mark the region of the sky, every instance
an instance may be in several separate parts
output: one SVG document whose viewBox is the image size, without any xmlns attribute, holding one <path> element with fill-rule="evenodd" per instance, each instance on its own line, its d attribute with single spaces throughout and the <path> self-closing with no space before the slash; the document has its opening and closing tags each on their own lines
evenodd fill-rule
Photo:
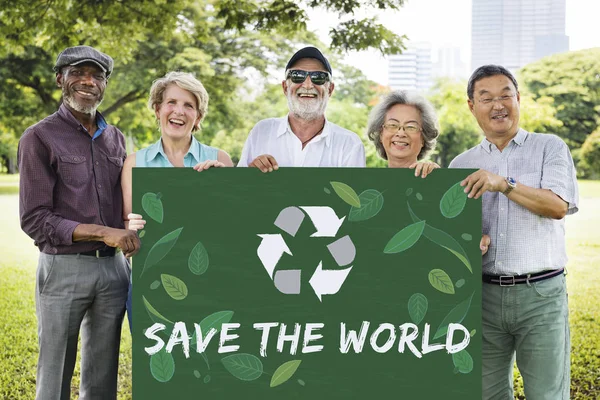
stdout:
<svg viewBox="0 0 600 400">
<path fill-rule="evenodd" d="M 395 33 L 408 36 L 409 40 L 419 42 L 430 42 L 432 47 L 432 58 L 435 63 L 437 56 L 437 49 L 444 46 L 460 47 L 462 58 L 470 70 L 471 46 L 471 0 L 407 0 L 404 6 L 398 11 L 392 12 L 388 11 L 377 13 L 380 22 Z M 600 29 L 598 28 L 600 15 L 600 0 L 566 0 L 566 33 L 570 41 L 569 50 L 577 50 L 594 47 L 600 47 Z M 387 85 L 387 61 L 375 51 L 350 52 L 345 58 L 345 62 L 361 69 L 368 78 L 383 85 Z M 312 10 L 309 14 L 310 18 L 308 28 L 317 32 L 322 40 L 329 45 L 328 29 L 337 22 L 337 15 Z M 371 16 L 374 14 L 366 12 L 357 16 Z"/>
</svg>

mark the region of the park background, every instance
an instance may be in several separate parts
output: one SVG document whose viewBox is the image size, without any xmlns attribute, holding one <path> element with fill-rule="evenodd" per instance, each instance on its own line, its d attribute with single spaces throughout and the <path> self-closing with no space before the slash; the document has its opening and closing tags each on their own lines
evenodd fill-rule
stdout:
<svg viewBox="0 0 600 400">
<path fill-rule="evenodd" d="M 333 65 L 336 88 L 327 108 L 327 119 L 359 134 L 366 144 L 368 167 L 385 167 L 364 134 L 369 111 L 390 88 L 367 78 L 364 72 L 349 62 L 348 54 L 393 54 L 402 52 L 409 38 L 401 33 L 402 27 L 380 24 L 375 16 L 394 12 L 402 15 L 404 0 L 240 0 L 143 0 L 138 2 L 49 0 L 32 3 L 18 0 L 0 6 L 0 386 L 0 399 L 34 399 L 37 343 L 34 295 L 37 250 L 18 226 L 18 178 L 15 159 L 18 140 L 25 129 L 56 110 L 61 101 L 52 67 L 59 52 L 66 47 L 81 44 L 92 45 L 113 56 L 116 64 L 99 111 L 126 134 L 128 153 L 157 141 L 159 134 L 152 112 L 145 106 L 151 82 L 172 69 L 193 72 L 204 84 L 210 96 L 209 111 L 197 137 L 201 142 L 227 150 L 236 162 L 249 130 L 260 119 L 285 115 L 288 106 L 280 86 L 285 63 L 301 45 L 312 44 L 322 49 Z M 600 222 L 600 101 L 600 46 L 546 57 L 516 71 L 521 93 L 521 126 L 530 131 L 555 133 L 568 143 L 577 166 L 581 194 L 580 213 L 567 217 L 568 277 L 572 335 L 572 398 L 589 400 L 600 397 L 600 272 L 600 235 L 595 231 Z M 442 135 L 431 159 L 446 167 L 456 155 L 478 143 L 483 137 L 466 104 L 466 81 L 441 78 L 427 94 L 437 110 Z M 131 341 L 126 321 L 123 330 L 119 391 L 119 399 L 131 398 Z M 326 15 L 328 25 L 311 26 L 310 15 Z M 452 29 L 453 20 L 450 15 L 446 26 L 436 26 L 439 36 Z M 515 373 L 518 399 L 523 399 L 521 378 Z M 76 399 L 78 380 L 77 369 L 72 392 Z M 594 26 L 587 27 L 591 35 L 597 34 Z"/>
</svg>

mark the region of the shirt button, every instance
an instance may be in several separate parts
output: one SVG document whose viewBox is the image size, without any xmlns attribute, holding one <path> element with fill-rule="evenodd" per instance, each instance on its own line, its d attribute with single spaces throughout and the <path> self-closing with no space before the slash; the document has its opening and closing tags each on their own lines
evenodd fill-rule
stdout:
<svg viewBox="0 0 600 400">
<path fill-rule="evenodd" d="M 499 209 L 502 211 L 504 211 L 504 208 Z"/>
<path fill-rule="evenodd" d="M 100 189 L 103 187 L 101 186 L 103 185 L 99 184 L 96 186 Z"/>
<path fill-rule="evenodd" d="M 94 163 L 97 165 L 99 165 L 99 162 L 97 161 Z"/>
<path fill-rule="evenodd" d="M 502 266 L 504 264 L 500 261 L 498 262 L 497 263 L 498 266 Z"/>
<path fill-rule="evenodd" d="M 504 234 L 502 233 L 500 233 L 500 237 L 504 237 Z"/>
</svg>

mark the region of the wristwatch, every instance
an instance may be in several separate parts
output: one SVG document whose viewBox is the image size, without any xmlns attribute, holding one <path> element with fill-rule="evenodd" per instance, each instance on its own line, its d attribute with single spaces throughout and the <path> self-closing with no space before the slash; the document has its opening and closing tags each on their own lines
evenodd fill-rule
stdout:
<svg viewBox="0 0 600 400">
<path fill-rule="evenodd" d="M 506 177 L 505 179 L 507 183 L 507 189 L 502 193 L 506 196 L 508 196 L 512 190 L 516 188 L 517 184 L 516 180 L 514 178 L 510 177 Z"/>
</svg>

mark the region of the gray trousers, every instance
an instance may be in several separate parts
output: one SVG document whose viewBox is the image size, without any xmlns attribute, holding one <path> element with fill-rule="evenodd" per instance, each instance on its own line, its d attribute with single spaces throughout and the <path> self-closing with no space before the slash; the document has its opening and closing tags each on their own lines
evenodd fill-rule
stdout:
<svg viewBox="0 0 600 400">
<path fill-rule="evenodd" d="M 81 374 L 79 400 L 116 400 L 119 351 L 121 330 L 127 296 L 130 270 L 123 255 L 119 253 L 112 257 L 100 258 L 78 255 L 51 255 L 40 253 L 37 273 L 36 292 L 36 311 L 38 322 L 39 357 L 37 371 L 36 400 L 70 400 L 71 381 L 76 359 L 79 333 L 81 328 L 82 345 L 81 354 Z"/>
</svg>

